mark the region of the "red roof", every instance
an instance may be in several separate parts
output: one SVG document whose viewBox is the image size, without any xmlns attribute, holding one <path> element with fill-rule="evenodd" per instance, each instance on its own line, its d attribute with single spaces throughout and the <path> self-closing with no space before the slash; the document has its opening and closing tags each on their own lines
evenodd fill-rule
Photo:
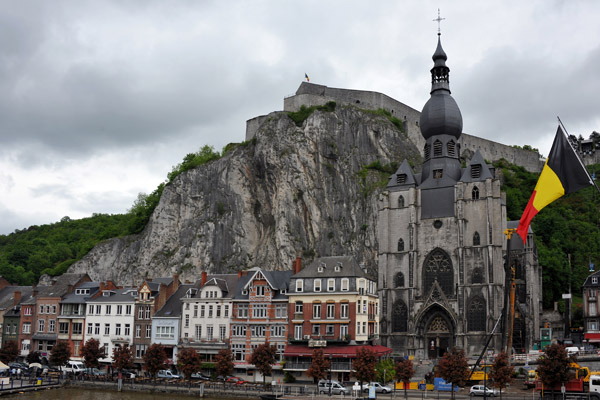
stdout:
<svg viewBox="0 0 600 400">
<path fill-rule="evenodd" d="M 344 346 L 329 346 L 321 348 L 323 351 L 326 357 L 330 355 L 337 357 L 355 358 L 358 350 L 364 348 L 368 348 L 376 352 L 377 355 L 380 356 L 391 353 L 393 349 L 380 345 L 371 346 L 369 345 L 346 345 Z M 310 347 L 303 345 L 287 345 L 284 354 L 285 357 L 294 356 L 312 356 L 314 350 L 318 348 L 314 347 Z"/>
</svg>

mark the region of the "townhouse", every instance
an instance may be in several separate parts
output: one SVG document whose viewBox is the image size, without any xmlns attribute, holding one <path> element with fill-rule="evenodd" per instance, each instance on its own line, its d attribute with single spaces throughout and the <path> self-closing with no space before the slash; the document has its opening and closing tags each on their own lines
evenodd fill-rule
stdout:
<svg viewBox="0 0 600 400">
<path fill-rule="evenodd" d="M 179 286 L 177 291 L 170 296 L 162 307 L 156 312 L 152 318 L 152 333 L 151 342 L 163 345 L 167 354 L 169 364 L 176 364 L 181 327 L 181 322 L 182 300 L 186 292 L 193 286 L 190 284 L 185 284 Z"/>
<path fill-rule="evenodd" d="M 0 308 L 4 309 L 3 317 L 0 321 L 3 321 L 2 326 L 2 346 L 9 341 L 15 341 L 19 347 L 19 341 L 21 322 L 20 324 L 21 314 L 21 302 L 28 300 L 31 295 L 31 287 L 23 286 L 9 286 L 0 290 Z"/>
<path fill-rule="evenodd" d="M 584 336 L 584 341 L 588 344 L 593 344 L 597 346 L 600 342 L 600 311 L 599 302 L 600 280 L 600 271 L 592 273 L 587 277 L 582 286 L 583 302 Z"/>
</svg>

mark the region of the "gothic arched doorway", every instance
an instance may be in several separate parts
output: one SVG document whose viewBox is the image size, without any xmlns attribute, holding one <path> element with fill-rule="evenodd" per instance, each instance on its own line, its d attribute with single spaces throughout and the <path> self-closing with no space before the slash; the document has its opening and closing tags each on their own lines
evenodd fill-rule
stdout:
<svg viewBox="0 0 600 400">
<path fill-rule="evenodd" d="M 436 305 L 429 310 L 421 319 L 418 329 L 424 339 L 424 353 L 430 359 L 440 358 L 454 346 L 454 342 L 455 328 L 452 320 L 448 312 L 441 307 Z"/>
</svg>

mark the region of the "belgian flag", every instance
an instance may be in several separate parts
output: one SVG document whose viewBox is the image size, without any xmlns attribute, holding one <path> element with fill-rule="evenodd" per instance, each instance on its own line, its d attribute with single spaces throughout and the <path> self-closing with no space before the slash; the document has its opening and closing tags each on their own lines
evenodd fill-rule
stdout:
<svg viewBox="0 0 600 400">
<path fill-rule="evenodd" d="M 568 141 L 567 138 L 559 124 L 555 138 L 548 157 L 539 178 L 533 193 L 522 216 L 518 227 L 517 232 L 525 244 L 530 223 L 536 214 L 547 205 L 566 194 L 572 193 L 587 186 L 593 185 L 593 182 L 584 166 Z"/>
</svg>

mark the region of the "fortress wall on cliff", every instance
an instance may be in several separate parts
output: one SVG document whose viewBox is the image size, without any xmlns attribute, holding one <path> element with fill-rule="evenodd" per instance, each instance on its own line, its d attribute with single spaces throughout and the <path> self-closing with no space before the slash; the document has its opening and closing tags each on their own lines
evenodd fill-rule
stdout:
<svg viewBox="0 0 600 400">
<path fill-rule="evenodd" d="M 404 127 L 408 137 L 419 149 L 423 149 L 425 141 L 419 128 L 420 112 L 384 94 L 376 92 L 348 89 L 332 88 L 307 82 L 302 82 L 295 95 L 284 98 L 284 111 L 293 112 L 298 111 L 302 105 L 308 106 L 323 105 L 330 101 L 338 103 L 351 105 L 361 108 L 375 110 L 381 108 L 387 110 L 395 117 L 404 121 Z M 460 138 L 460 142 L 462 151 L 474 152 L 478 149 L 484 158 L 491 162 L 503 158 L 512 163 L 519 165 L 532 172 L 541 172 L 543 164 L 537 152 L 520 149 L 463 133 Z M 260 126 L 268 116 L 258 116 L 247 121 L 246 140 L 252 139 Z"/>
</svg>

